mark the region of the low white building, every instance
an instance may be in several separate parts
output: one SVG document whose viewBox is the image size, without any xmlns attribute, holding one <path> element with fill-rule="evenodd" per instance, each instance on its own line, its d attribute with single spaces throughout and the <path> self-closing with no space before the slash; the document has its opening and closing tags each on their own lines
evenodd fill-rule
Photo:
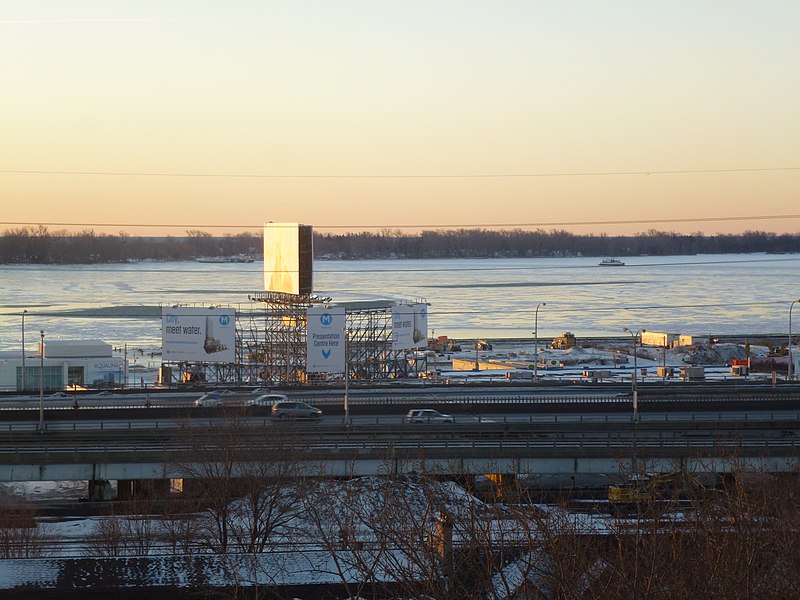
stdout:
<svg viewBox="0 0 800 600">
<path fill-rule="evenodd" d="M 693 339 L 691 335 L 686 335 L 682 334 L 652 331 L 647 330 L 641 334 L 641 344 L 647 346 L 652 346 L 666 348 L 674 348 L 693 344 Z"/>
<path fill-rule="evenodd" d="M 99 340 L 45 341 L 43 355 L 38 351 L 33 354 L 27 351 L 23 359 L 22 351 L 12 351 L 0 352 L 0 389 L 8 391 L 39 391 L 41 376 L 44 389 L 49 391 L 89 387 L 97 387 L 121 385 L 126 369 L 125 360 L 121 357 L 114 357 L 111 345 Z"/>
</svg>

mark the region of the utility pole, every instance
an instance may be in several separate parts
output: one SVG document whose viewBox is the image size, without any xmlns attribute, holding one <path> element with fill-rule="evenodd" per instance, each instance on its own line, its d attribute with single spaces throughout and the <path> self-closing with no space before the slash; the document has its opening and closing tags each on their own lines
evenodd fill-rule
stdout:
<svg viewBox="0 0 800 600">
<path fill-rule="evenodd" d="M 44 377 L 44 338 L 45 334 L 43 330 L 40 330 L 40 388 L 39 411 L 39 416 L 38 431 L 43 433 L 44 427 L 43 395 L 44 387 L 43 381 Z"/>
<path fill-rule="evenodd" d="M 25 316 L 28 311 L 26 309 L 22 311 L 22 357 L 21 382 L 21 389 L 24 394 L 26 387 L 26 376 L 25 371 L 26 367 L 25 334 Z"/>
<path fill-rule="evenodd" d="M 535 345 L 534 348 L 534 382 L 538 381 L 538 311 L 541 306 L 546 306 L 546 303 L 538 303 L 535 312 L 535 319 L 534 340 Z"/>
<path fill-rule="evenodd" d="M 124 352 L 123 375 L 122 388 L 125 389 L 126 387 L 128 371 L 127 356 L 127 341 L 124 344 Z"/>
<path fill-rule="evenodd" d="M 791 302 L 790 306 L 789 315 L 789 336 L 787 349 L 788 365 L 787 376 L 787 380 L 790 381 L 793 379 L 793 368 L 792 343 L 792 310 L 795 303 L 799 303 L 800 300 L 796 300 Z"/>
<path fill-rule="evenodd" d="M 641 329 L 635 333 L 625 326 L 624 331 L 630 333 L 633 339 L 633 348 L 634 366 L 632 380 L 632 391 L 633 413 L 634 422 L 638 422 L 638 401 L 637 378 L 637 342 L 640 340 L 641 336 L 647 330 Z"/>
<path fill-rule="evenodd" d="M 350 364 L 349 355 L 349 337 L 347 328 L 345 325 L 344 334 L 345 369 L 344 378 L 345 386 L 344 403 L 345 427 L 349 424 L 349 368 Z"/>
</svg>

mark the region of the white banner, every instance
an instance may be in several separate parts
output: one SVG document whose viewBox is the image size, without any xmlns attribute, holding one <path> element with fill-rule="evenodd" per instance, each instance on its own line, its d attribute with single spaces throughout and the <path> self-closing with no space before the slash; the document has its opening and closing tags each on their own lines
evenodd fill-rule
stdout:
<svg viewBox="0 0 800 600">
<path fill-rule="evenodd" d="M 220 362 L 231 363 L 235 362 L 235 309 L 228 308 L 162 307 L 162 361 L 167 362 L 177 361 L 198 362 Z"/>
<path fill-rule="evenodd" d="M 415 305 L 415 317 L 413 337 L 414 342 L 417 348 L 427 348 L 428 332 L 428 305 L 425 303 L 419 303 Z"/>
<path fill-rule="evenodd" d="M 413 304 L 395 304 L 392 309 L 392 350 L 406 350 L 427 347 L 427 304 L 423 303 Z"/>
<path fill-rule="evenodd" d="M 315 306 L 307 309 L 307 372 L 341 373 L 345 371 L 345 342 L 344 331 L 346 324 L 345 307 L 333 307 Z"/>
</svg>

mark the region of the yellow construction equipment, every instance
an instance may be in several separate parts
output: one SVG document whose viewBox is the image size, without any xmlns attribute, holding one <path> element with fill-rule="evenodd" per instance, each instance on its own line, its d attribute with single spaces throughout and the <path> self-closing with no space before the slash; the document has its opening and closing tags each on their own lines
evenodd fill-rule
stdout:
<svg viewBox="0 0 800 600">
<path fill-rule="evenodd" d="M 608 486 L 608 499 L 610 504 L 615 507 L 621 507 L 653 503 L 657 501 L 676 500 L 690 495 L 701 487 L 696 477 L 689 473 L 681 471 L 673 471 L 662 473 L 635 474 L 629 477 L 624 484 Z"/>
<path fill-rule="evenodd" d="M 576 340 L 575 336 L 572 332 L 568 331 L 564 331 L 560 336 L 554 338 L 551 344 L 551 349 L 568 349 L 574 347 L 576 344 Z"/>
</svg>

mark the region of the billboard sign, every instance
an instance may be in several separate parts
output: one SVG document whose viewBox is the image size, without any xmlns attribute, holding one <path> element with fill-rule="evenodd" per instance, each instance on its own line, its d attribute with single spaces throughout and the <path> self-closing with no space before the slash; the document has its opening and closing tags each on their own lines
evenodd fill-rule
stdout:
<svg viewBox="0 0 800 600">
<path fill-rule="evenodd" d="M 307 309 L 307 372 L 341 373 L 345 371 L 345 342 L 344 331 L 346 324 L 345 307 L 335 307 L 315 306 Z"/>
<path fill-rule="evenodd" d="M 413 304 L 395 304 L 392 309 L 392 350 L 406 350 L 427 347 L 427 303 L 415 303 Z"/>
<path fill-rule="evenodd" d="M 231 363 L 235 362 L 235 308 L 169 307 L 162 307 L 162 360 L 166 362 L 178 361 L 195 362 L 218 362 Z"/>
<path fill-rule="evenodd" d="M 295 223 L 267 223 L 264 227 L 264 286 L 266 291 L 294 294 L 311 294 L 313 290 L 313 236 L 312 227 Z"/>
</svg>

